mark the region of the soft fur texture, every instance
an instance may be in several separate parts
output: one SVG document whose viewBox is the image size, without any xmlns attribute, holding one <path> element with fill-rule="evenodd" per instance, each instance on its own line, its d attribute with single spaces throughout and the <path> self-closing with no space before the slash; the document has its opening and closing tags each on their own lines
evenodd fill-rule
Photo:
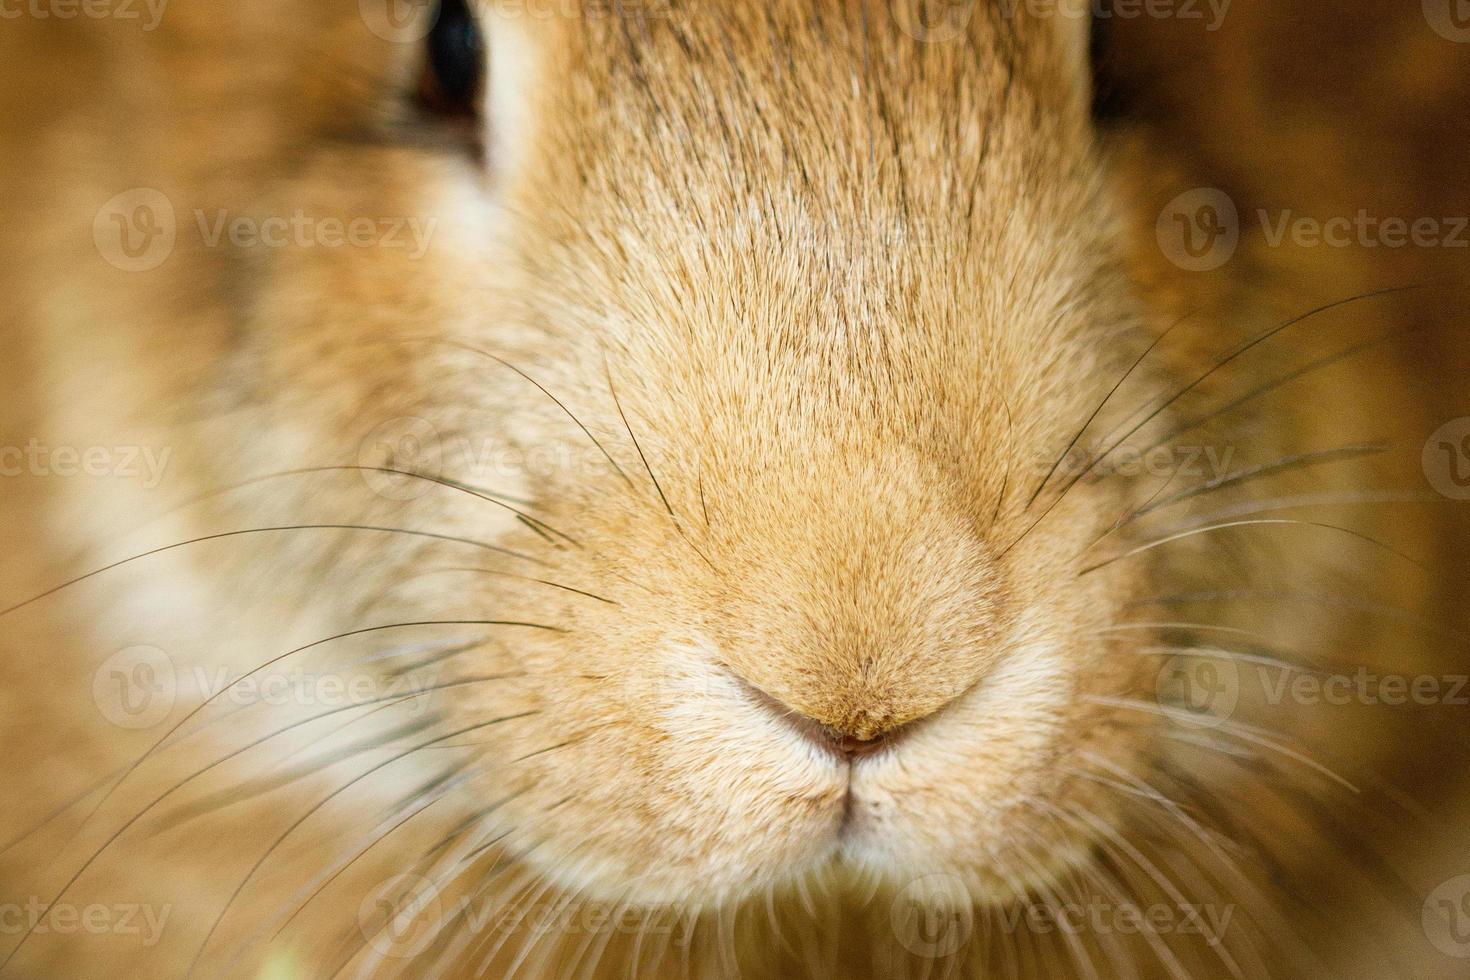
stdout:
<svg viewBox="0 0 1470 980">
<path fill-rule="evenodd" d="M 1093 120 L 1087 20 L 995 3 L 948 11 L 826 0 L 479 6 L 490 66 L 482 123 L 435 121 L 412 104 L 421 46 L 381 37 L 372 2 L 180 2 L 157 25 L 26 19 L 0 37 L 13 92 L 6 97 L 6 446 L 136 448 L 156 471 L 64 477 L 59 458 L 4 482 L 2 719 L 10 753 L 0 903 L 43 911 L 40 929 L 6 927 L 6 975 L 27 976 L 1023 977 L 1456 976 L 1420 911 L 1460 866 L 1464 711 L 1458 704 L 1272 702 L 1273 684 L 1292 676 L 1457 677 L 1464 672 L 1464 507 L 1426 486 L 1420 451 L 1437 427 L 1466 413 L 1456 255 L 1270 248 L 1247 216 L 1238 256 L 1211 273 L 1180 270 L 1155 243 L 1155 218 L 1171 197 L 1213 179 L 1240 205 L 1341 213 L 1379 204 L 1406 215 L 1466 213 L 1461 188 L 1386 206 L 1358 185 L 1313 187 L 1288 158 L 1239 159 L 1189 128 L 1214 113 L 1268 139 L 1278 123 L 1157 66 L 1178 50 L 1141 24 L 1116 73 L 1135 114 L 1100 135 Z M 290 218 L 398 225 L 397 244 L 270 246 L 210 237 L 219 220 Z M 140 187 L 173 209 L 174 248 L 156 268 L 133 270 L 107 244 L 109 201 Z M 1174 25 L 1174 39 L 1251 64 L 1275 26 L 1242 0 L 1220 40 Z M 1170 678 L 1233 677 L 1226 714 L 1197 716 L 1169 702 Z M 68 931 L 56 913 L 96 906 L 158 921 L 155 943 L 123 928 Z M 116 679 L 143 681 L 164 703 L 144 725 L 116 713 Z M 1380 146 L 1320 101 L 1320 124 L 1352 146 Z M 1045 911 L 1098 915 L 1086 929 L 1045 928 Z M 1165 470 L 1128 468 L 1128 449 L 1166 452 Z M 1413 105 L 1430 107 L 1450 85 L 1422 83 Z M 885 741 L 852 762 L 839 739 Z M 1424 50 L 1463 67 L 1426 28 Z"/>
</svg>

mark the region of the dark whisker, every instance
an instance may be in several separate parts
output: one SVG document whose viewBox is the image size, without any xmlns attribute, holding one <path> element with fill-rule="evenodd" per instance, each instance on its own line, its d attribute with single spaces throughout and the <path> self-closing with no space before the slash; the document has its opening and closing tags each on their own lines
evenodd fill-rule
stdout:
<svg viewBox="0 0 1470 980">
<path fill-rule="evenodd" d="M 413 662 L 396 666 L 389 672 L 389 676 L 396 677 L 405 677 L 415 672 L 472 651 L 478 650 L 485 646 L 486 641 L 473 641 L 447 648 Z M 523 672 L 520 676 L 526 676 Z"/>
<path fill-rule="evenodd" d="M 708 531 L 710 524 L 709 513 L 706 499 L 702 464 L 697 483 L 702 515 L 705 527 Z"/>
<path fill-rule="evenodd" d="M 624 411 L 616 390 L 607 356 L 604 351 L 604 363 L 607 381 L 617 411 L 637 453 L 662 503 L 676 530 L 689 546 L 712 570 L 718 571 L 706 555 L 689 539 L 678 516 L 673 509 L 646 457 Z"/>
<path fill-rule="evenodd" d="M 1345 349 L 1323 357 L 1258 386 L 1223 406 L 1181 424 L 1142 450 L 1140 455 L 1145 455 L 1181 435 L 1216 419 L 1253 400 L 1278 389 L 1296 380 L 1332 366 L 1355 355 L 1410 331 L 1396 329 L 1350 346 Z M 1411 330 L 1421 328 L 1423 324 L 1411 325 Z"/>
<path fill-rule="evenodd" d="M 1052 465 L 1039 485 L 1027 501 L 1026 510 L 1032 506 L 1060 467 L 1076 446 L 1091 425 L 1121 387 L 1150 354 L 1176 329 L 1188 320 L 1187 316 L 1177 321 L 1158 336 L 1130 366 L 1112 387 L 1078 430 Z"/>
<path fill-rule="evenodd" d="M 101 780 L 95 783 L 79 794 L 52 810 L 39 822 L 0 848 L 1 856 L 43 829 L 62 814 L 84 801 L 90 796 L 102 789 L 125 771 L 125 767 L 118 767 Z"/>
<path fill-rule="evenodd" d="M 591 592 L 544 579 L 500 571 L 501 570 L 473 567 L 454 566 L 434 570 L 438 572 L 454 572 L 484 574 L 490 576 L 511 578 L 543 585 L 563 591 L 589 598 L 613 606 L 621 606 L 616 601 Z"/>
<path fill-rule="evenodd" d="M 383 466 L 340 464 L 296 468 L 263 474 L 190 498 L 165 513 L 165 515 L 189 508 L 215 497 L 264 482 L 287 477 L 332 472 L 372 472 L 415 479 L 458 491 L 499 506 L 514 514 L 524 524 L 544 539 L 550 541 L 549 532 L 576 546 L 581 546 L 580 542 L 512 504 L 504 496 L 493 494 L 489 490 L 446 477 Z"/>
<path fill-rule="evenodd" d="M 73 874 L 47 905 L 36 922 L 44 921 L 51 908 L 64 897 L 85 872 L 124 834 L 157 806 L 185 786 L 221 765 L 278 736 L 329 716 L 369 706 L 378 702 L 364 702 L 331 709 L 264 735 L 216 760 L 175 783 L 139 811 L 109 836 Z M 19 951 L 34 932 L 33 924 L 0 963 L 1 971 Z M 418 695 L 414 693 L 398 695 L 386 700 L 405 700 Z M 124 779 L 127 775 L 130 769 L 123 773 Z"/>
<path fill-rule="evenodd" d="M 1294 326 L 1310 320 L 1322 314 L 1357 302 L 1389 296 L 1426 287 L 1434 284 L 1413 284 L 1404 286 L 1388 287 L 1361 293 L 1321 305 L 1289 319 L 1260 334 L 1236 348 L 1196 378 L 1158 405 L 1099 456 L 1080 474 L 1079 478 L 1094 470 L 1095 466 L 1148 424 L 1219 371 L 1250 351 Z M 1308 371 L 1331 364 L 1332 356 L 1317 364 L 1308 366 Z M 1247 397 L 1270 390 L 1270 384 Z M 1335 356 L 1346 356 L 1357 351 L 1351 350 Z M 1366 347 L 1377 341 L 1370 341 L 1360 346 Z"/>
<path fill-rule="evenodd" d="M 414 746 L 366 770 L 325 796 L 294 821 L 257 860 L 234 890 L 212 924 L 186 972 L 186 976 L 192 976 L 219 926 L 238 897 L 268 859 L 292 833 L 334 799 L 375 773 L 430 746 L 436 745 L 455 737 L 505 722 L 528 716 L 535 712 L 523 712 L 469 725 Z"/>
<path fill-rule="evenodd" d="M 370 851 L 393 834 L 412 819 L 443 799 L 445 795 L 441 794 L 408 814 L 383 833 L 373 838 L 369 844 L 360 850 L 348 861 L 336 870 L 318 886 L 311 893 L 272 933 L 271 940 L 279 936 L 322 892 Z M 475 819 L 480 819 L 519 794 L 513 795 L 479 812 Z M 418 794 L 415 798 L 421 798 L 423 794 Z"/>
<path fill-rule="evenodd" d="M 228 788 L 206 796 L 191 803 L 175 807 L 151 823 L 148 832 L 154 836 L 165 834 L 197 818 L 264 795 L 321 772 L 370 751 L 420 733 L 439 723 L 438 717 L 427 717 L 403 724 L 398 728 L 334 750 L 316 759 L 253 781 L 241 780 Z M 277 731 L 263 739 L 250 743 L 248 749 L 308 722 L 315 721 L 343 709 L 338 708 Z M 381 708 L 406 701 L 416 696 L 417 692 L 382 700 Z M 366 701 L 348 707 L 366 707 L 379 702 Z M 232 753 L 220 762 L 234 757 L 239 753 Z M 214 768 L 218 763 L 214 763 L 201 772 Z"/>
<path fill-rule="evenodd" d="M 1385 288 L 1363 293 L 1322 305 L 1290 319 L 1262 333 L 1234 350 L 1152 410 L 1101 453 L 1096 456 L 1066 484 L 1045 510 L 1001 555 L 1007 554 L 1038 526 L 1056 507 L 1072 488 L 1136 433 L 1220 370 L 1254 348 L 1294 326 L 1321 314 L 1353 303 L 1426 287 L 1420 284 Z"/>
<path fill-rule="evenodd" d="M 582 421 L 559 399 L 538 381 L 517 366 L 501 357 L 485 350 L 455 341 L 441 339 L 440 342 L 490 359 L 511 370 L 534 386 L 545 395 L 575 423 L 599 451 L 618 475 L 631 489 L 634 485 L 626 473 L 602 444 Z"/>
<path fill-rule="evenodd" d="M 271 659 L 253 669 L 209 697 L 192 709 L 148 748 L 141 756 L 128 766 L 90 813 L 95 814 L 119 787 L 162 745 L 192 719 L 217 699 L 250 677 L 269 667 L 301 652 L 342 639 L 390 629 L 446 625 L 502 625 L 561 632 L 557 627 L 525 622 L 493 620 L 434 620 L 388 624 L 356 629 L 328 637 L 303 645 Z"/>
<path fill-rule="evenodd" d="M 527 555 L 470 538 L 440 533 L 372 525 L 326 523 L 322 524 L 303 524 L 241 529 L 202 536 L 145 551 L 111 563 L 69 580 L 0 611 L 2 617 L 74 585 L 130 563 L 183 547 L 244 535 L 276 532 L 314 530 L 353 530 L 391 533 L 433 540 L 462 544 L 545 566 L 545 562 Z"/>
<path fill-rule="evenodd" d="M 1162 500 L 1147 503 L 1119 520 L 1108 533 L 1125 527 L 1149 513 L 1216 490 L 1245 483 L 1268 476 L 1334 462 L 1354 460 L 1383 453 L 1391 447 L 1387 444 L 1378 443 L 1348 446 L 1317 452 L 1292 454 L 1274 461 L 1235 471 L 1185 489 Z"/>
<path fill-rule="evenodd" d="M 1009 401 L 1001 396 L 1000 401 L 1005 411 L 1007 420 L 1007 443 L 1008 447 L 1006 468 L 991 516 L 991 526 L 994 527 L 998 522 L 1002 508 L 1009 494 L 1016 454 L 1014 450 L 1014 417 Z"/>
<path fill-rule="evenodd" d="M 1124 511 L 1109 529 L 1089 543 L 1080 553 L 1084 553 L 1132 521 L 1137 514 L 1149 508 L 1173 485 L 1179 474 L 1177 470 L 1170 473 L 1136 511 L 1131 514 L 1128 510 Z"/>
</svg>

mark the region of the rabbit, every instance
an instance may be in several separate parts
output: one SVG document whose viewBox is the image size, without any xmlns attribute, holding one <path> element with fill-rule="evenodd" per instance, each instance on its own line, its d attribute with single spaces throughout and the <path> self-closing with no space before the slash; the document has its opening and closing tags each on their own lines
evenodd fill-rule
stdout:
<svg viewBox="0 0 1470 980">
<path fill-rule="evenodd" d="M 1292 122 L 1180 71 L 1194 48 L 1265 60 L 1279 29 L 1258 3 L 1204 22 L 1128 25 L 1068 3 L 642 0 L 116 4 L 27 7 L 7 30 L 4 412 L 3 707 L 9 805 L 0 824 L 0 977 L 1450 977 L 1466 954 L 1464 468 L 1470 466 L 1453 250 L 1312 249 L 1288 209 L 1363 200 L 1315 164 L 1232 149 L 1220 133 L 1296 131 Z M 1096 78 L 1103 39 L 1115 44 L 1118 103 Z"/>
</svg>

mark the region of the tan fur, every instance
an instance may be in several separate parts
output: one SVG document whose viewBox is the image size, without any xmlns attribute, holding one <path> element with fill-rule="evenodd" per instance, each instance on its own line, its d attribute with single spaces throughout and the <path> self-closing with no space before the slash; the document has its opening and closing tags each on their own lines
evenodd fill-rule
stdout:
<svg viewBox="0 0 1470 980">
<path fill-rule="evenodd" d="M 1227 164 L 1173 148 L 1166 113 L 1108 140 L 1090 123 L 1085 21 L 976 7 L 955 38 L 917 41 L 913 6 L 815 0 L 678 3 L 615 15 L 604 4 L 538 17 L 508 0 L 479 8 L 496 63 L 480 157 L 465 132 L 422 122 L 405 104 L 419 48 L 375 37 L 354 2 L 179 5 L 148 34 L 111 24 L 24 21 L 0 43 L 13 83 L 3 167 L 8 180 L 5 444 L 168 449 L 162 479 L 22 477 L 3 485 L 10 556 L 0 564 L 0 608 L 153 548 L 4 615 L 2 714 L 13 759 L 0 853 L 0 901 L 169 909 L 161 941 L 40 931 L 0 946 L 16 976 L 332 976 L 1218 976 L 1453 975 L 1420 927 L 1420 903 L 1457 869 L 1458 766 L 1418 773 L 1427 745 L 1457 760 L 1464 708 L 1274 707 L 1251 682 L 1224 728 L 1158 707 L 1163 647 L 1263 648 L 1319 671 L 1452 675 L 1463 671 L 1463 510 L 1426 490 L 1419 450 L 1456 407 L 1430 399 L 1417 344 L 1460 349 L 1432 323 L 1212 419 L 1209 410 L 1383 330 L 1459 308 L 1453 288 L 1361 299 L 1318 314 L 1212 371 L 1228 351 L 1306 311 L 1435 268 L 1378 270 L 1372 256 L 1271 251 L 1247 235 L 1240 258 L 1215 274 L 1184 274 L 1150 240 L 1162 204 Z M 1126 372 L 1077 447 L 1094 451 L 1162 405 L 1135 439 L 1231 453 L 1231 472 L 1345 444 L 1388 440 L 1394 450 L 1187 498 L 1122 527 L 1122 516 L 1200 480 L 1047 469 Z M 230 216 L 419 219 L 426 248 L 210 246 L 202 229 L 223 208 Z M 176 211 L 177 244 L 156 270 L 118 270 L 92 242 L 98 209 L 135 186 L 158 190 Z M 170 712 L 140 730 L 110 725 L 95 693 L 99 666 L 138 644 L 162 650 L 180 681 Z M 1200 907 L 1232 916 L 1225 935 L 1015 926 L 1008 914 L 1071 904 L 1096 910 Z M 255 680 L 295 667 L 366 684 L 375 705 L 207 701 L 197 677 Z M 852 765 L 820 745 L 822 730 L 892 744 Z M 1240 527 L 1133 550 L 1203 524 L 1285 516 L 1311 524 Z M 429 881 L 434 890 L 404 934 L 382 912 Z M 943 922 L 937 945 L 912 932 L 915 913 Z M 1347 502 L 1304 507 L 1294 495 L 1336 492 Z M 1434 829 L 1410 835 L 1406 808 Z"/>
</svg>

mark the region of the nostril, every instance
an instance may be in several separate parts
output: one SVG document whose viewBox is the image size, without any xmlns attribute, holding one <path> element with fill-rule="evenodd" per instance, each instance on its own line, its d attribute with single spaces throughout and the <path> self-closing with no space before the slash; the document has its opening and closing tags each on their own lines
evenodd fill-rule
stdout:
<svg viewBox="0 0 1470 980">
<path fill-rule="evenodd" d="M 882 735 L 869 739 L 865 739 L 829 730 L 828 734 L 837 750 L 850 759 L 862 758 L 875 754 L 888 744 L 888 738 Z"/>
<path fill-rule="evenodd" d="M 865 739 L 842 729 L 824 725 L 797 711 L 736 675 L 737 680 L 750 698 L 770 713 L 820 747 L 849 762 L 869 757 L 888 747 L 908 726 L 903 726 Z"/>
</svg>

